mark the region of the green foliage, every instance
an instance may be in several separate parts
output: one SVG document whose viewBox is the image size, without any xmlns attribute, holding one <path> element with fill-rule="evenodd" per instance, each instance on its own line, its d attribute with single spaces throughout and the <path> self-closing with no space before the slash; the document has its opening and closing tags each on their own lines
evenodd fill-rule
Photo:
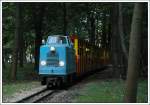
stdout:
<svg viewBox="0 0 150 105">
<path fill-rule="evenodd" d="M 76 102 L 80 102 L 83 103 L 81 102 L 88 103 L 86 102 L 91 103 L 91 102 L 98 103 L 123 103 L 124 101 L 123 102 L 124 94 L 124 87 L 125 81 L 114 79 L 112 80 L 108 80 L 92 82 L 85 84 L 83 88 L 80 88 L 78 92 L 78 96 L 75 97 Z M 148 89 L 147 80 L 141 80 L 139 83 L 138 93 L 137 98 L 138 102 L 143 102 L 141 103 L 148 102 Z"/>
<path fill-rule="evenodd" d="M 14 17 L 14 10 L 15 8 L 14 3 L 3 3 L 2 6 L 2 12 L 3 10 L 2 14 L 3 18 L 2 16 L 2 24 L 3 28 L 1 29 L 3 29 L 2 33 L 3 31 L 2 37 L 3 43 L 3 47 L 5 50 L 6 56 L 8 52 L 9 53 L 12 52 L 13 44 L 13 40 L 12 40 L 14 37 L 14 32 L 15 26 L 14 28 L 15 24 L 14 26 L 15 22 Z"/>
<path fill-rule="evenodd" d="M 139 80 L 138 89 L 137 95 L 137 99 L 139 103 L 147 103 L 148 101 L 148 81 L 146 80 Z"/>
<path fill-rule="evenodd" d="M 18 81 L 29 80 L 33 80 L 38 79 L 38 75 L 36 71 L 34 69 L 34 65 L 32 64 L 26 64 L 25 63 L 24 68 L 18 67 L 17 80 Z M 2 71 L 2 75 L 3 73 L 2 78 L 4 83 L 10 83 L 11 81 L 11 75 L 12 65 L 10 64 L 6 64 L 6 69 L 5 67 Z"/>
<path fill-rule="evenodd" d="M 89 28 L 90 26 L 88 22 L 88 19 L 92 12 L 96 12 L 96 17 L 95 19 L 100 23 L 96 23 L 96 29 L 100 32 L 96 34 L 100 37 L 101 37 L 102 32 L 102 28 L 101 27 L 105 25 L 100 22 L 104 19 L 103 18 L 102 14 L 106 14 L 109 19 L 110 14 L 110 10 L 113 5 L 108 3 L 101 4 L 95 3 L 66 3 L 67 9 L 67 21 L 68 25 L 67 26 L 67 32 L 70 34 L 76 34 L 80 36 L 80 37 L 84 39 L 88 37 L 90 33 L 89 32 Z M 42 35 L 43 39 L 46 39 L 48 35 L 60 34 L 63 35 L 63 25 L 64 27 L 63 18 L 63 7 L 62 3 L 46 3 L 45 6 L 46 7 L 42 24 Z M 15 25 L 15 3 L 14 3 L 8 2 L 10 3 L 4 3 L 2 4 L 3 16 L 3 49 L 6 50 L 6 56 L 10 54 L 11 54 L 13 47 L 13 42 L 15 31 L 14 33 Z M 35 28 L 34 24 L 35 20 L 34 13 L 35 12 L 40 10 L 34 10 L 38 3 L 20 3 L 21 6 L 22 4 L 22 13 L 23 17 L 22 22 L 22 33 L 25 43 L 25 51 L 27 50 L 28 46 L 32 46 L 32 48 L 34 48 L 33 43 L 34 45 L 35 35 Z M 132 13 L 130 8 L 134 6 L 129 3 L 126 3 L 124 12 L 131 17 Z M 96 40 L 100 40 L 100 38 L 96 38 Z M 108 27 L 106 31 L 107 33 L 108 31 Z M 31 51 L 33 55 L 33 53 L 35 51 Z M 130 25 L 131 21 L 129 21 Z M 99 41 L 98 41 L 96 42 L 101 42 Z"/>
</svg>

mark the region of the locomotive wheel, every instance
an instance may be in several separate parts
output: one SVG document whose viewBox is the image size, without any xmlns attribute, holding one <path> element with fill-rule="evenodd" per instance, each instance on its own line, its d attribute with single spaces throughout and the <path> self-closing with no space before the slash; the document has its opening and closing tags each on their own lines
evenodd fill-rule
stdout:
<svg viewBox="0 0 150 105">
<path fill-rule="evenodd" d="M 47 82 L 47 89 L 53 89 L 54 88 L 54 84 L 50 82 Z"/>
<path fill-rule="evenodd" d="M 57 84 L 57 88 L 60 89 L 62 88 L 63 83 L 62 79 L 58 79 Z"/>
<path fill-rule="evenodd" d="M 51 78 L 47 78 L 46 81 L 47 89 L 52 89 L 54 86 L 53 81 L 52 83 Z"/>
<path fill-rule="evenodd" d="M 43 77 L 41 83 L 41 85 L 46 85 L 46 77 Z"/>
<path fill-rule="evenodd" d="M 59 79 L 56 84 L 57 87 L 60 87 L 61 83 L 61 81 Z"/>
<path fill-rule="evenodd" d="M 52 89 L 53 88 L 52 84 L 47 84 L 47 89 Z"/>
<path fill-rule="evenodd" d="M 45 81 L 41 81 L 41 85 L 46 85 Z"/>
</svg>

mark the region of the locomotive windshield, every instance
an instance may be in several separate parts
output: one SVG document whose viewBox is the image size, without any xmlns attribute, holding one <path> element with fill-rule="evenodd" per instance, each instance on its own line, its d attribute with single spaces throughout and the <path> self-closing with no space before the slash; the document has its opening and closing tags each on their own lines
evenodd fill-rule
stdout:
<svg viewBox="0 0 150 105">
<path fill-rule="evenodd" d="M 66 38 L 67 37 L 61 36 L 49 36 L 47 42 L 49 44 L 66 44 L 67 43 Z"/>
</svg>

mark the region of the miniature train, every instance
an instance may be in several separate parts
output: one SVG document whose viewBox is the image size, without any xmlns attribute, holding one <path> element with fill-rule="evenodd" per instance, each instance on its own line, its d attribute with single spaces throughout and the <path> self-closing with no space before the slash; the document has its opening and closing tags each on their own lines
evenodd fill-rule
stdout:
<svg viewBox="0 0 150 105">
<path fill-rule="evenodd" d="M 100 69 L 103 66 L 107 64 L 108 64 L 109 56 L 108 51 L 107 53 L 106 49 L 103 49 L 98 46 L 89 43 L 89 42 L 82 40 L 77 37 L 77 35 L 67 36 L 54 35 L 52 36 L 48 36 L 47 42 L 42 45 L 41 45 L 40 49 L 39 74 L 42 78 L 41 83 L 43 85 L 47 85 L 47 88 L 49 88 L 53 86 L 61 86 L 65 84 L 68 84 L 76 80 L 86 74 L 92 71 Z"/>
</svg>

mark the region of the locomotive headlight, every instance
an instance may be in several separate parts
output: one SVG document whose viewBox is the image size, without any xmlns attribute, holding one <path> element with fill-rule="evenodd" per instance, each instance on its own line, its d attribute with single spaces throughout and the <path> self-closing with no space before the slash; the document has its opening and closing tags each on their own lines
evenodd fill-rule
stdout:
<svg viewBox="0 0 150 105">
<path fill-rule="evenodd" d="M 50 49 L 51 51 L 55 51 L 55 47 L 51 46 L 53 47 L 50 47 Z"/>
<path fill-rule="evenodd" d="M 39 63 L 43 66 L 46 65 L 46 61 L 42 60 L 44 61 L 42 61 Z"/>
<path fill-rule="evenodd" d="M 64 66 L 64 62 L 63 61 L 59 61 L 59 66 Z"/>
</svg>

